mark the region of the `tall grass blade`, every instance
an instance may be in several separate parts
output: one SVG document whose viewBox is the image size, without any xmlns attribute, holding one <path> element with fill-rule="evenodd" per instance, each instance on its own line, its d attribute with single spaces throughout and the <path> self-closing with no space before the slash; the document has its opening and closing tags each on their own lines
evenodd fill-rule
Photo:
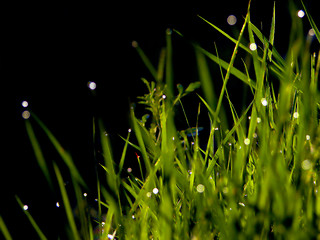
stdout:
<svg viewBox="0 0 320 240">
<path fill-rule="evenodd" d="M 2 233 L 5 239 L 6 240 L 12 240 L 12 238 L 10 234 L 4 221 L 3 220 L 2 216 L 0 214 L 0 230 Z"/>
<path fill-rule="evenodd" d="M 34 114 L 32 114 L 33 117 L 39 125 L 44 131 L 55 148 L 59 154 L 62 159 L 63 159 L 65 163 L 68 167 L 72 176 L 83 186 L 87 186 L 86 185 L 84 181 L 76 167 L 74 163 L 70 154 L 63 148 L 59 142 L 52 133 L 40 119 Z"/>
<path fill-rule="evenodd" d="M 320 43 L 320 33 L 317 26 L 316 25 L 313 19 L 306 8 L 302 0 L 301 1 L 301 3 L 307 16 L 311 26 L 314 31 L 314 32 L 319 43 Z"/>
<path fill-rule="evenodd" d="M 47 239 L 46 237 L 39 227 L 36 222 L 28 211 L 29 210 L 23 210 L 26 215 L 28 218 L 33 227 L 37 233 L 38 235 L 41 240 L 45 240 Z M 22 210 L 24 206 L 22 202 L 18 196 L 16 196 L 16 199 L 18 203 L 21 208 Z"/>
<path fill-rule="evenodd" d="M 53 188 L 53 187 L 49 171 L 44 157 L 39 143 L 36 137 L 30 122 L 28 121 L 26 121 L 26 129 L 31 143 L 36 157 L 38 163 L 43 173 L 51 188 L 52 190 Z"/>
<path fill-rule="evenodd" d="M 63 202 L 63 203 L 66 213 L 70 228 L 71 228 L 72 235 L 75 240 L 81 239 L 79 235 L 79 233 L 77 229 L 75 220 L 73 214 L 72 209 L 67 192 L 65 186 L 61 173 L 57 165 L 54 162 L 54 171 L 55 171 L 59 186 Z"/>
</svg>

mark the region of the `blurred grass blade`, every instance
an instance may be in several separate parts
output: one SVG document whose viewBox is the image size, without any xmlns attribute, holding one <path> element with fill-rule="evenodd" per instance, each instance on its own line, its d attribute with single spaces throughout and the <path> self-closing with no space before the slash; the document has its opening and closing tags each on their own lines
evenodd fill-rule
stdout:
<svg viewBox="0 0 320 240">
<path fill-rule="evenodd" d="M 54 171 L 55 171 L 59 186 L 63 202 L 69 224 L 73 235 L 73 239 L 77 240 L 79 239 L 80 240 L 80 237 L 77 229 L 75 220 L 73 215 L 72 208 L 70 204 L 69 197 L 68 197 L 64 182 L 58 166 L 54 163 Z"/>
<path fill-rule="evenodd" d="M 167 29 L 166 32 L 166 60 L 165 67 L 166 85 L 167 85 L 166 89 L 166 93 L 167 97 L 169 100 L 170 102 L 173 98 L 173 72 L 172 53 L 172 31 L 171 29 Z"/>
<path fill-rule="evenodd" d="M 311 26 L 314 31 L 314 32 L 319 43 L 320 43 L 320 33 L 313 19 L 306 8 L 302 0 L 301 1 L 301 2 L 303 6 L 305 12 L 307 16 Z"/>
<path fill-rule="evenodd" d="M 273 14 L 271 26 L 269 40 L 269 42 L 271 45 L 272 48 L 274 44 L 275 28 L 275 3 L 274 1 Z M 270 62 L 272 61 L 272 50 L 270 51 L 269 49 L 268 57 Z"/>
<path fill-rule="evenodd" d="M 60 156 L 68 167 L 73 178 L 77 180 L 81 185 L 86 187 L 86 185 L 80 174 L 75 165 L 70 154 L 64 149 L 55 137 L 42 121 L 34 114 L 32 114 L 33 117 L 44 131 L 57 151 L 58 152 Z"/>
<path fill-rule="evenodd" d="M 210 59 L 221 66 L 223 68 L 226 70 L 228 69 L 229 65 L 229 63 L 225 61 L 211 53 L 210 53 L 201 47 L 197 45 L 194 45 L 197 50 L 201 52 L 205 55 Z M 248 78 L 248 75 L 245 74 L 236 68 L 234 67 L 230 69 L 230 73 L 236 77 L 240 80 L 249 85 L 251 88 L 255 88 L 255 83 L 254 85 L 255 80 Z"/>
<path fill-rule="evenodd" d="M 34 132 L 30 122 L 29 121 L 25 121 L 26 125 L 26 129 L 31 143 L 36 157 L 38 163 L 43 173 L 51 188 L 52 190 L 53 188 L 53 187 L 50 175 L 45 159 L 41 150 L 41 148 L 37 139 Z"/>
<path fill-rule="evenodd" d="M 127 138 L 125 140 L 125 145 L 123 149 L 119 165 L 119 174 L 118 172 L 119 176 L 121 174 L 125 159 L 128 145 L 129 144 L 129 140 L 131 132 L 131 129 L 129 129 Z"/>
<path fill-rule="evenodd" d="M 24 205 L 18 196 L 16 196 L 16 199 L 19 205 L 24 212 L 28 218 L 33 227 L 37 233 L 39 237 L 41 240 L 45 240 L 47 239 L 35 221 L 31 215 L 28 211 L 29 210 L 23 210 Z"/>
<path fill-rule="evenodd" d="M 143 62 L 152 75 L 155 80 L 159 79 L 158 78 L 158 75 L 157 71 L 149 59 L 145 54 L 143 50 L 142 50 L 139 45 L 135 40 L 134 42 L 133 40 L 132 45 L 137 51 Z"/>
<path fill-rule="evenodd" d="M 0 230 L 2 233 L 5 239 L 6 240 L 12 240 L 12 238 L 6 226 L 6 225 L 3 220 L 2 216 L 0 214 Z"/>
</svg>

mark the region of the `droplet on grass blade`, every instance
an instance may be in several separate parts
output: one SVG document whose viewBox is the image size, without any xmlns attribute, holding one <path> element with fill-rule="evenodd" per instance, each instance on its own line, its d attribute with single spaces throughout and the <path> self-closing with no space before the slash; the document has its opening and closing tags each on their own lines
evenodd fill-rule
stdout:
<svg viewBox="0 0 320 240">
<path fill-rule="evenodd" d="M 26 210 L 24 211 L 28 210 L 29 206 L 28 208 L 28 205 L 24 205 L 23 208 L 23 210 Z"/>
<path fill-rule="evenodd" d="M 308 32 L 308 35 L 311 37 L 313 37 L 315 34 L 314 30 L 312 29 L 311 28 Z"/>
<path fill-rule="evenodd" d="M 250 143 L 250 139 L 248 138 L 247 137 L 244 141 L 244 142 L 245 145 L 249 145 Z"/>
<path fill-rule="evenodd" d="M 267 106 L 268 104 L 267 100 L 265 99 L 267 98 L 263 98 L 261 99 L 261 103 L 263 106 Z"/>
<path fill-rule="evenodd" d="M 30 113 L 30 112 L 26 110 L 27 111 L 23 111 L 22 116 L 24 119 L 29 119 L 31 114 Z"/>
<path fill-rule="evenodd" d="M 298 112 L 294 112 L 293 116 L 295 119 L 299 118 L 299 113 Z"/>
<path fill-rule="evenodd" d="M 154 194 L 158 194 L 159 192 L 160 191 L 156 188 L 154 188 L 153 191 Z"/>
<path fill-rule="evenodd" d="M 200 183 L 197 187 L 197 192 L 202 193 L 204 192 L 205 188 L 205 186 L 201 184 Z"/>
<path fill-rule="evenodd" d="M 58 207 L 60 207 L 60 203 L 58 202 L 56 202 L 56 207 L 60 208 Z"/>
<path fill-rule="evenodd" d="M 307 170 L 311 169 L 312 165 L 311 161 L 307 159 L 305 160 L 301 163 L 301 166 L 303 170 Z"/>
<path fill-rule="evenodd" d="M 257 45 L 255 43 L 251 43 L 249 46 L 250 50 L 253 51 L 257 50 Z"/>
<path fill-rule="evenodd" d="M 311 138 L 310 135 L 306 135 L 306 139 L 308 142 Z"/>
</svg>

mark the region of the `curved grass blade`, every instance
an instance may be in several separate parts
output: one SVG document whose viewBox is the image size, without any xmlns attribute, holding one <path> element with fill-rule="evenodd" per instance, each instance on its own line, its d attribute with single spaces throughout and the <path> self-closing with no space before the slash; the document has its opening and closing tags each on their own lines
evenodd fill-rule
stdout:
<svg viewBox="0 0 320 240">
<path fill-rule="evenodd" d="M 46 237 L 41 230 L 31 215 L 27 210 L 23 210 L 26 215 L 28 218 L 33 227 L 37 233 L 39 237 L 41 240 L 45 240 L 47 239 Z M 24 206 L 22 202 L 18 196 L 16 196 L 16 199 L 18 203 L 21 208 L 22 210 Z"/>
<path fill-rule="evenodd" d="M 72 210 L 68 195 L 67 194 L 67 193 L 63 179 L 59 169 L 57 165 L 54 162 L 54 171 L 55 171 L 59 186 L 63 202 L 67 217 L 71 230 L 73 235 L 73 239 L 78 239 L 80 240 L 80 238 L 76 225 Z"/>
<path fill-rule="evenodd" d="M 313 19 L 307 10 L 302 0 L 301 1 L 301 2 L 303 6 L 305 12 L 307 16 L 311 26 L 314 31 L 314 32 L 319 43 L 320 43 L 320 33 Z"/>
<path fill-rule="evenodd" d="M 74 163 L 70 154 L 63 148 L 59 142 L 52 133 L 40 119 L 34 114 L 32 114 L 33 117 L 44 131 L 55 148 L 56 149 L 60 156 L 68 167 L 73 178 L 77 180 L 82 186 L 87 187 L 84 181 L 76 167 Z"/>
<path fill-rule="evenodd" d="M 53 188 L 53 187 L 49 171 L 45 159 L 41 150 L 41 148 L 37 139 L 34 132 L 30 122 L 28 121 L 26 121 L 26 129 L 31 143 L 36 157 L 38 163 L 43 173 L 51 188 L 52 190 Z"/>
</svg>

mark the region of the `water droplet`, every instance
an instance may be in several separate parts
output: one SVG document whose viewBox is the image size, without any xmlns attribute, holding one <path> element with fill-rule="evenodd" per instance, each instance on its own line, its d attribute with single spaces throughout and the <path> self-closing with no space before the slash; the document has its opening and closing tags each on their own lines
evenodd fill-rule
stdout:
<svg viewBox="0 0 320 240">
<path fill-rule="evenodd" d="M 172 138 L 173 142 L 175 139 L 173 136 Z"/>
<path fill-rule="evenodd" d="M 150 198 L 152 195 L 152 193 L 151 192 L 147 192 L 146 196 Z"/>
<path fill-rule="evenodd" d="M 245 145 L 249 145 L 250 143 L 250 139 L 248 138 L 247 137 L 244 141 L 244 142 Z"/>
<path fill-rule="evenodd" d="M 27 101 L 23 101 L 22 104 L 22 106 L 25 108 L 29 106 L 27 105 L 29 105 Z"/>
<path fill-rule="evenodd" d="M 255 43 L 251 43 L 249 47 L 251 51 L 255 51 L 257 49 L 257 45 Z"/>
<path fill-rule="evenodd" d="M 311 138 L 310 135 L 306 135 L 306 139 L 308 142 Z"/>
<path fill-rule="evenodd" d="M 166 31 L 166 32 L 167 35 L 171 35 L 172 33 L 172 31 L 169 27 Z"/>
<path fill-rule="evenodd" d="M 132 172 L 132 168 L 129 167 L 127 170 L 128 173 L 131 173 Z"/>
<path fill-rule="evenodd" d="M 29 119 L 31 114 L 30 113 L 30 112 L 26 110 L 27 111 L 23 111 L 22 116 L 24 119 Z"/>
<path fill-rule="evenodd" d="M 293 116 L 295 119 L 299 118 L 299 113 L 298 112 L 294 112 Z"/>
<path fill-rule="evenodd" d="M 304 160 L 301 164 L 301 166 L 303 170 L 307 170 L 311 169 L 312 165 L 313 164 L 309 161 L 311 160 L 306 159 L 308 160 Z"/>
<path fill-rule="evenodd" d="M 164 99 L 166 99 L 166 95 L 163 94 L 162 97 Z"/>
<path fill-rule="evenodd" d="M 200 183 L 197 187 L 197 192 L 202 193 L 204 192 L 205 188 L 205 186 L 201 184 Z"/>
<path fill-rule="evenodd" d="M 136 41 L 132 41 L 132 47 L 137 48 L 138 46 L 138 42 Z"/>
<path fill-rule="evenodd" d="M 60 208 L 58 207 L 60 207 L 60 203 L 58 202 L 56 202 L 56 207 Z"/>
<path fill-rule="evenodd" d="M 129 134 L 132 130 L 130 127 L 128 130 Z"/>
<path fill-rule="evenodd" d="M 28 210 L 29 206 L 28 208 L 28 205 L 24 205 L 23 208 L 23 210 L 26 210 L 24 211 Z"/>
<path fill-rule="evenodd" d="M 189 175 L 193 174 L 192 173 L 192 170 L 188 170 Z"/>
<path fill-rule="evenodd" d="M 239 202 L 239 205 L 243 206 L 244 208 L 245 206 L 245 204 L 241 202 Z"/>
<path fill-rule="evenodd" d="M 259 117 L 257 117 L 257 123 L 261 123 L 261 118 Z"/>
<path fill-rule="evenodd" d="M 132 219 L 135 219 L 135 217 L 136 216 L 132 215 Z"/>
<path fill-rule="evenodd" d="M 93 90 L 97 89 L 95 88 L 97 87 L 95 82 L 89 81 L 88 84 L 89 89 Z"/>
<path fill-rule="evenodd" d="M 257 133 L 254 133 L 253 136 L 255 138 L 259 137 L 258 136 Z"/>
<path fill-rule="evenodd" d="M 308 35 L 312 37 L 316 34 L 315 33 L 313 29 L 311 29 L 308 31 Z"/>
<path fill-rule="evenodd" d="M 83 193 L 83 196 L 86 197 L 87 197 L 88 194 L 87 193 Z"/>
<path fill-rule="evenodd" d="M 265 99 L 267 98 L 263 98 L 262 97 L 261 102 L 263 106 L 267 106 L 268 104 L 267 100 Z"/>
<path fill-rule="evenodd" d="M 236 24 L 237 20 L 237 18 L 233 15 L 229 15 L 227 19 L 227 23 L 232 26 Z"/>
<path fill-rule="evenodd" d="M 154 188 L 153 191 L 154 194 L 158 194 L 159 192 L 160 191 L 156 188 Z"/>
<path fill-rule="evenodd" d="M 251 118 L 251 116 L 248 116 L 249 121 Z"/>
<path fill-rule="evenodd" d="M 297 13 L 297 14 L 299 18 L 303 18 L 305 16 L 305 12 L 303 10 L 299 10 Z"/>
<path fill-rule="evenodd" d="M 107 235 L 108 239 L 114 239 L 114 236 L 111 234 L 109 234 Z"/>
</svg>

